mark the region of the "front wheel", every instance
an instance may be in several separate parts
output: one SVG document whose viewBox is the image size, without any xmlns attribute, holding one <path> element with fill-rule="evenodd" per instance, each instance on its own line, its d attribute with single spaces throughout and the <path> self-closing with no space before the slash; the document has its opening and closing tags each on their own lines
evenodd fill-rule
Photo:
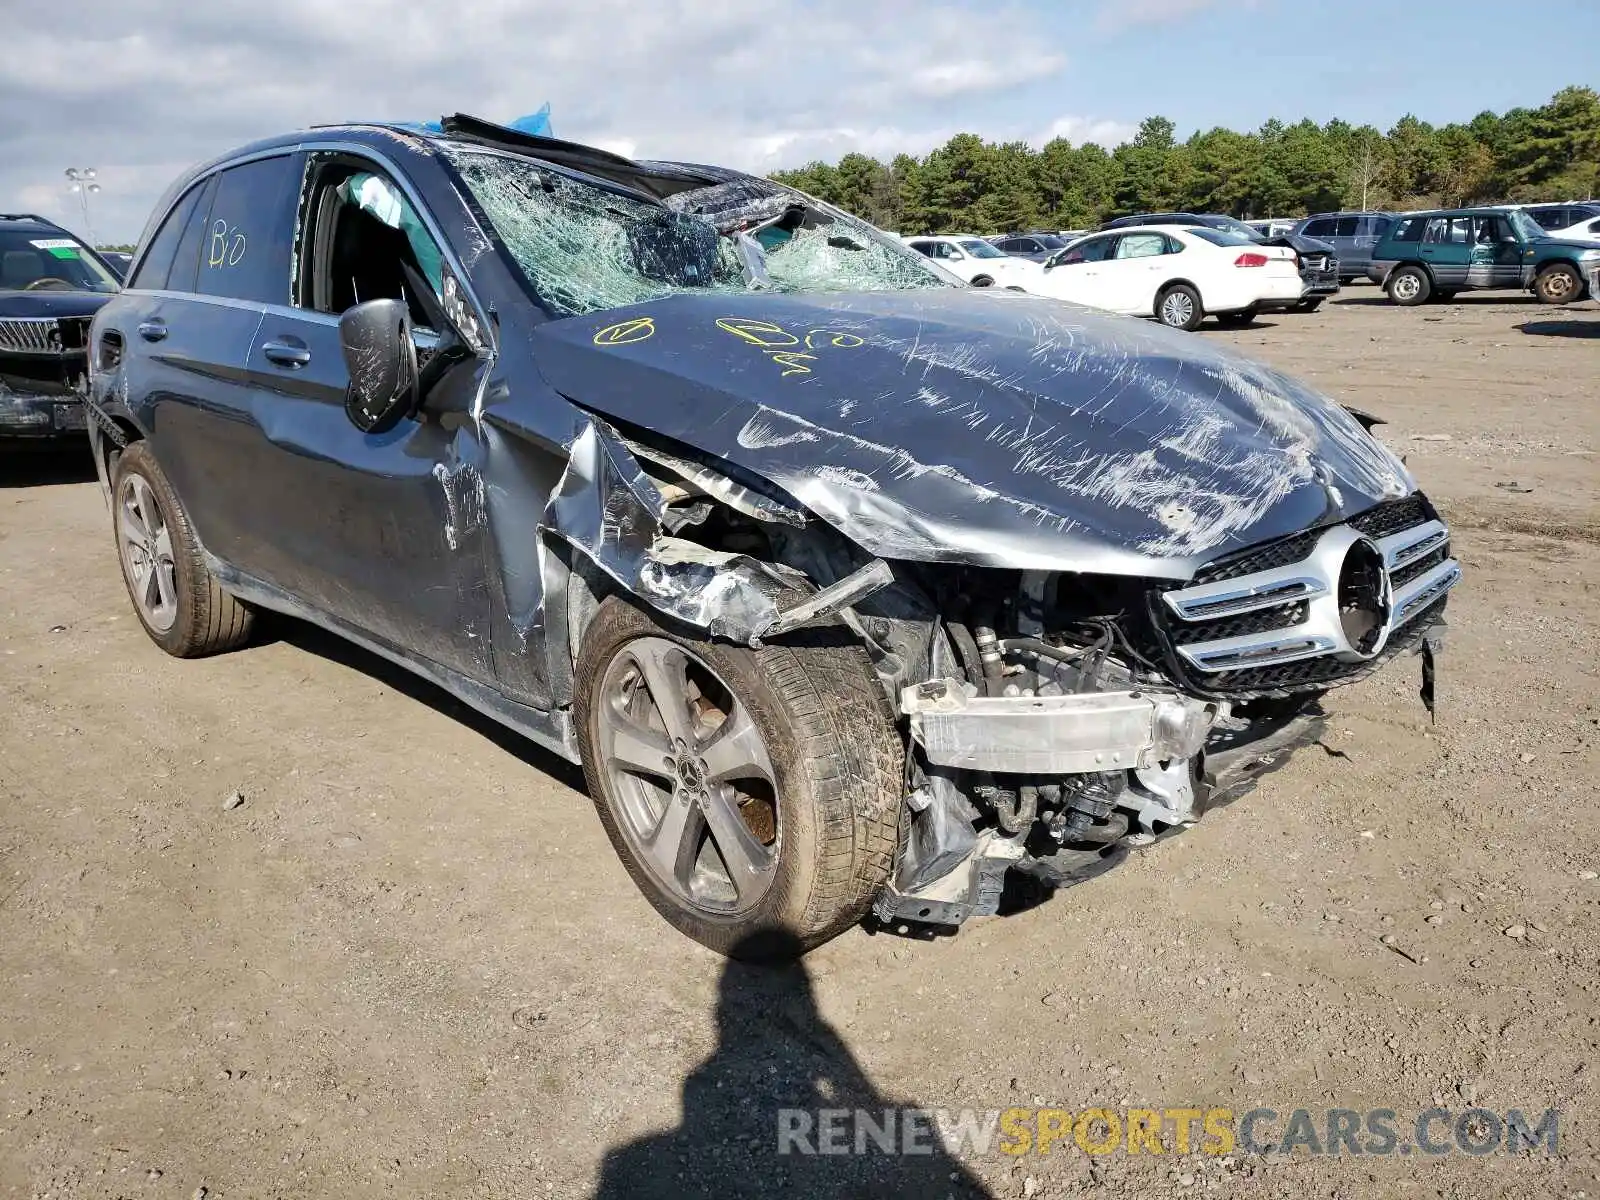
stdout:
<svg viewBox="0 0 1600 1200">
<path fill-rule="evenodd" d="M 1390 276 L 1386 286 L 1387 293 L 1393 303 L 1403 306 L 1414 306 L 1426 303 L 1432 290 L 1432 283 L 1427 273 L 1419 267 L 1407 266 L 1398 269 Z"/>
<path fill-rule="evenodd" d="M 1318 297 L 1300 301 L 1296 306 L 1296 311 L 1307 313 L 1312 313 L 1317 311 L 1323 303 L 1323 297 Z"/>
<path fill-rule="evenodd" d="M 719 953 L 766 959 L 812 948 L 864 917 L 891 870 L 900 845 L 904 749 L 865 653 L 829 627 L 757 650 L 704 639 L 666 624 L 618 596 L 603 603 L 585 635 L 576 670 L 575 704 L 585 776 L 604 828 L 632 878 L 656 910 L 679 930 Z"/>
<path fill-rule="evenodd" d="M 994 281 L 992 277 L 985 275 L 978 275 L 971 282 L 971 286 L 978 287 L 990 287 L 994 285 Z"/>
<path fill-rule="evenodd" d="M 1156 304 L 1156 315 L 1163 324 L 1176 329 L 1191 331 L 1199 326 L 1205 316 L 1198 293 L 1186 284 L 1177 284 L 1165 290 L 1158 298 Z"/>
<path fill-rule="evenodd" d="M 1564 263 L 1546 267 L 1535 279 L 1534 290 L 1539 300 L 1544 304 L 1563 305 L 1577 300 L 1582 293 L 1583 281 L 1574 267 Z"/>
</svg>

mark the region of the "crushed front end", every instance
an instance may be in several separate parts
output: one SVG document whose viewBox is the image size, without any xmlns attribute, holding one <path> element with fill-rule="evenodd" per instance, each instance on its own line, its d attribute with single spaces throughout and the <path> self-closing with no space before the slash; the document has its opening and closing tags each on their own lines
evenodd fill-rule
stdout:
<svg viewBox="0 0 1600 1200">
<path fill-rule="evenodd" d="M 1446 595 L 1460 578 L 1448 531 L 1423 495 L 1417 493 L 1334 523 L 1218 558 L 1184 582 L 1044 572 L 901 568 L 920 574 L 918 591 L 940 597 L 927 678 L 902 684 L 897 697 L 909 739 L 911 835 L 892 880 L 873 910 L 884 923 L 950 926 L 998 910 L 1009 879 L 1022 875 L 1050 889 L 1068 886 L 1106 871 L 1135 847 L 1182 828 L 1247 789 L 1260 771 L 1321 732 L 1319 697 L 1328 689 L 1363 677 L 1401 654 L 1423 654 L 1424 700 L 1431 704 L 1432 657 L 1441 644 Z M 860 621 L 870 638 L 875 628 L 868 604 Z"/>
<path fill-rule="evenodd" d="M 0 438 L 51 438 L 66 434 L 83 435 L 86 417 L 83 399 L 87 366 L 87 339 L 91 316 L 0 316 Z"/>
</svg>

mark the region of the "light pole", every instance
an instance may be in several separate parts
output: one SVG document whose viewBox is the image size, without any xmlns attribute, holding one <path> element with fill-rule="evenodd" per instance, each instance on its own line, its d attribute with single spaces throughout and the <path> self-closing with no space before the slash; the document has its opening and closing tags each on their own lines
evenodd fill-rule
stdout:
<svg viewBox="0 0 1600 1200">
<path fill-rule="evenodd" d="M 95 182 L 96 170 L 91 167 L 82 168 L 68 167 L 64 173 L 69 182 L 69 189 L 79 194 L 87 240 L 91 248 L 96 244 L 90 213 L 89 197 L 91 193 L 98 193 L 101 189 L 99 184 Z"/>
</svg>

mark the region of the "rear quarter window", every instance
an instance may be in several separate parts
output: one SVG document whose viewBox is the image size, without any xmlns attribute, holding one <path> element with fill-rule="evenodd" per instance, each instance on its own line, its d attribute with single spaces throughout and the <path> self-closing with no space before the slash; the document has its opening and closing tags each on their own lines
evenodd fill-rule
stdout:
<svg viewBox="0 0 1600 1200">
<path fill-rule="evenodd" d="M 286 155 L 250 162 L 220 171 L 203 236 L 196 290 L 206 295 L 269 304 L 291 304 L 290 264 L 294 235 L 293 212 L 300 188 L 299 156 Z"/>
<path fill-rule="evenodd" d="M 1427 218 L 1419 216 L 1400 219 L 1392 232 L 1390 240 L 1401 243 L 1417 243 L 1421 241 Z"/>
<path fill-rule="evenodd" d="M 170 211 L 150 243 L 137 270 L 127 284 L 128 289 L 157 290 L 190 290 L 193 286 L 195 268 L 198 260 L 199 228 L 205 218 L 201 201 L 209 198 L 211 182 L 207 180 L 190 188 Z M 179 258 L 180 247 L 187 247 L 177 271 L 173 269 Z"/>
</svg>

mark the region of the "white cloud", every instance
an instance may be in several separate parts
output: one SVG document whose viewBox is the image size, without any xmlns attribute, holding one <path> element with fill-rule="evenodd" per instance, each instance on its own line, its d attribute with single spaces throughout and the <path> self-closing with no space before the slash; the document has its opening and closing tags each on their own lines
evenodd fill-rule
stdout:
<svg viewBox="0 0 1600 1200">
<path fill-rule="evenodd" d="M 1109 149 L 1131 140 L 1138 133 L 1139 125 L 1115 120 L 1069 115 L 1056 118 L 1048 127 L 1029 138 L 1029 143 L 1039 148 L 1055 138 L 1064 138 L 1075 145 L 1096 143 Z"/>
<path fill-rule="evenodd" d="M 551 101 L 556 134 L 647 157 L 686 158 L 764 171 L 859 150 L 881 157 L 928 150 L 963 128 L 999 140 L 1026 137 L 1038 118 L 994 119 L 1009 91 L 1045 86 L 1069 67 L 1057 52 L 1020 50 L 988 32 L 1027 23 L 1023 9 L 975 0 L 747 0 L 737 5 L 706 0 L 584 0 L 455 0 L 445 7 L 394 0 L 209 0 L 199 5 L 156 0 L 55 0 L 6 12 L 5 67 L 0 80 L 0 206 L 28 205 L 81 225 L 61 172 L 66 165 L 95 165 L 104 189 L 95 199 L 97 233 L 109 241 L 136 237 L 159 193 L 185 166 L 264 135 L 343 120 L 427 119 L 462 110 L 504 121 Z"/>
</svg>

